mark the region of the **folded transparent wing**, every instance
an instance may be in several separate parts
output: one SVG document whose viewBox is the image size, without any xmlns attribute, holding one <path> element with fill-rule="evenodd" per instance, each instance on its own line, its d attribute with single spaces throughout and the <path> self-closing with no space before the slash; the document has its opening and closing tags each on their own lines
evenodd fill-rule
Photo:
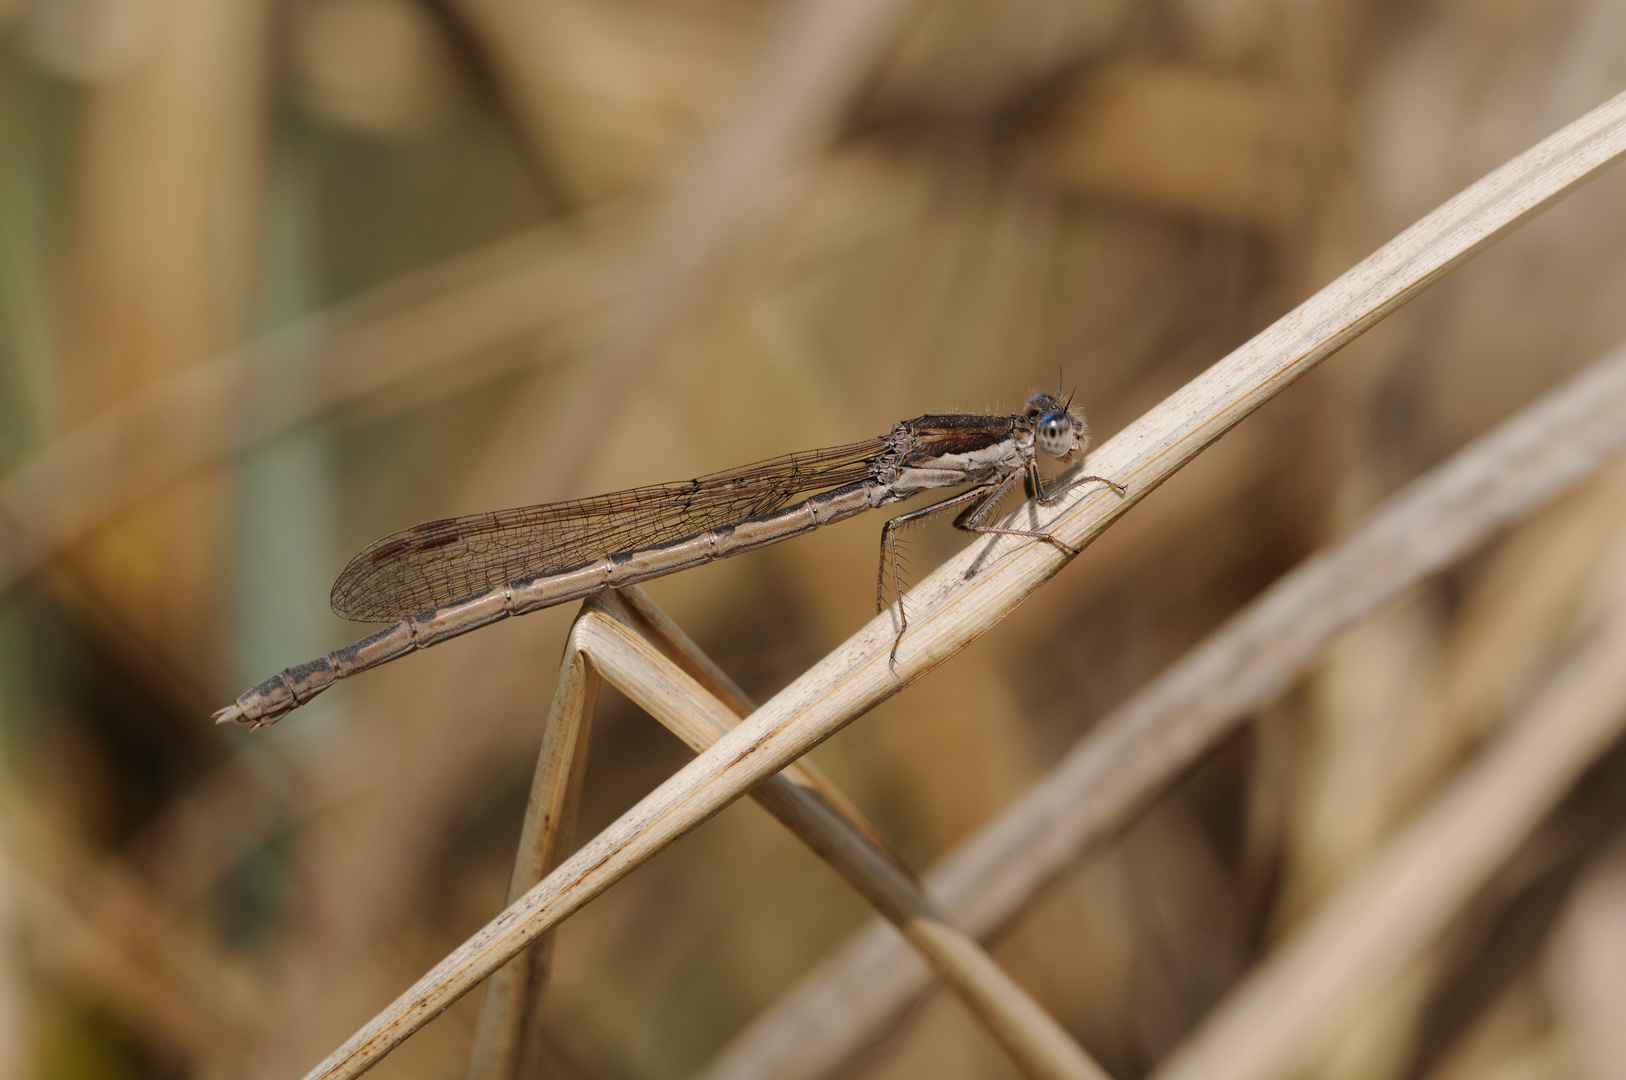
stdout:
<svg viewBox="0 0 1626 1080">
<path fill-rule="evenodd" d="M 605 556 L 657 546 L 782 508 L 800 496 L 861 480 L 870 475 L 870 464 L 888 450 L 888 443 L 878 439 L 792 454 L 686 481 L 654 485 L 591 497 L 425 522 L 374 542 L 352 559 L 335 582 L 331 596 L 332 609 L 342 617 L 360 621 L 391 621 L 460 600 L 508 582 L 561 572 Z"/>
</svg>

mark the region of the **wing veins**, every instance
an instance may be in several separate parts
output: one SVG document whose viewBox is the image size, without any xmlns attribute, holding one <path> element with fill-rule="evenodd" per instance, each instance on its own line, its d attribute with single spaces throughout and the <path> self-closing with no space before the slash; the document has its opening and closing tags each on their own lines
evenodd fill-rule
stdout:
<svg viewBox="0 0 1626 1080">
<path fill-rule="evenodd" d="M 870 464 L 889 448 L 884 438 L 792 454 L 679 482 L 651 485 L 590 497 L 442 519 L 417 525 L 375 541 L 351 560 L 335 583 L 330 601 L 337 615 L 361 621 L 389 621 L 450 603 L 512 581 L 558 573 L 602 557 L 673 542 L 704 531 L 780 509 L 802 494 L 836 487 L 868 477 Z"/>
</svg>

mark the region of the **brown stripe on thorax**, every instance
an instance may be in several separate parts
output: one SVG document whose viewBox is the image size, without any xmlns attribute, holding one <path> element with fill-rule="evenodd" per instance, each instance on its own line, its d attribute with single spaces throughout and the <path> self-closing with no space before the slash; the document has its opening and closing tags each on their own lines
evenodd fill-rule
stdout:
<svg viewBox="0 0 1626 1080">
<path fill-rule="evenodd" d="M 1010 438 L 1013 432 L 1014 418 L 1009 416 L 954 415 L 926 415 L 907 422 L 904 426 L 908 435 L 908 449 L 900 464 L 906 466 L 918 464 L 941 456 L 970 453 L 990 447 Z"/>
</svg>

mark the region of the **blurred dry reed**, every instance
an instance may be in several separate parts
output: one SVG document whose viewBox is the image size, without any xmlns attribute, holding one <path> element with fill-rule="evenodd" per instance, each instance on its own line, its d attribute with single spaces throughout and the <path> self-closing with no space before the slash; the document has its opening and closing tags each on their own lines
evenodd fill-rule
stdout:
<svg viewBox="0 0 1626 1080">
<path fill-rule="evenodd" d="M 1091 849 L 1112 838 L 1145 804 L 1248 715 L 1284 689 L 1336 636 L 1474 549 L 1489 535 L 1588 476 L 1625 448 L 1626 356 L 1613 356 L 1398 494 L 1356 533 L 1283 578 L 1085 736 L 1055 769 L 926 875 L 927 886 L 981 938 L 999 932 Z M 871 929 L 755 1023 L 707 1072 L 713 1077 L 815 1075 L 842 1062 L 926 986 L 925 972 L 911 964 L 892 935 Z"/>
<path fill-rule="evenodd" d="M 353 549 L 411 521 L 685 476 L 786 450 L 862 438 L 921 411 L 1012 406 L 1062 373 L 1105 436 L 1141 416 L 1444 199 L 1623 89 L 1626 6 L 1619 1 L 1154 0 L 764 4 L 750 0 L 280 0 L 0 0 L 0 990 L 0 1076 L 298 1076 L 502 908 L 568 611 L 532 616 L 358 681 L 260 739 L 210 729 L 206 713 L 252 680 L 349 638 L 322 610 L 327 583 Z M 1608 176 L 1457 271 L 1193 458 L 998 627 L 819 748 L 818 764 L 906 864 L 1025 994 L 1116 1080 L 1191 1067 L 1334 1078 L 1616 1077 L 1622 1054 L 1622 753 L 1604 725 L 1558 756 L 1564 726 L 1541 718 L 1618 617 L 1622 485 L 1603 382 L 1530 404 L 1626 338 L 1620 174 Z M 751 806 L 727 809 L 599 896 L 557 931 L 535 1074 L 570 1078 L 1007 1076 L 1011 1061 L 888 931 L 870 930 L 855 894 Z M 866 621 L 875 534 L 853 525 L 651 585 L 650 594 L 753 698 L 768 700 Z M 593 721 L 577 834 L 596 835 L 683 766 L 688 752 L 608 689 Z M 479 1019 L 475 994 L 400 1047 L 379 1068 L 400 1077 L 464 1072 Z M 930 602 L 959 540 L 935 528 L 911 536 L 920 603 Z M 1426 551 L 1381 541 L 1382 522 L 1456 521 Z M 1164 716 L 1192 725 L 1175 747 L 1127 737 Z M 1282 595 L 1298 595 L 1317 621 L 1260 624 Z M 1271 627 L 1287 641 L 1248 662 L 1227 649 Z M 1466 812 L 1478 849 L 1439 830 Z M 1346 968 L 1326 940 L 1369 942 Z"/>
</svg>

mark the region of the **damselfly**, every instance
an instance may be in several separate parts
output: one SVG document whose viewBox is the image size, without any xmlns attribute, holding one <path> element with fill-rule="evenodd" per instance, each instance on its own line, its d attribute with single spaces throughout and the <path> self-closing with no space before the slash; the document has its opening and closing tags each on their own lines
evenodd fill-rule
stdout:
<svg viewBox="0 0 1626 1080">
<path fill-rule="evenodd" d="M 1046 531 L 994 527 L 988 523 L 998 504 L 1020 480 L 1039 503 L 1048 504 L 1076 485 L 1098 481 L 1125 495 L 1123 486 L 1099 476 L 1079 476 L 1048 492 L 1038 470 L 1038 455 L 1065 461 L 1082 457 L 1090 439 L 1083 414 L 1055 395 L 1037 394 L 1014 415 L 927 415 L 897 424 L 884 436 L 851 444 L 792 454 L 686 481 L 625 490 L 594 497 L 431 521 L 378 540 L 351 560 L 334 585 L 330 601 L 337 615 L 359 621 L 394 621 L 387 629 L 264 681 L 215 714 L 216 721 L 266 725 L 305 703 L 338 680 L 491 623 L 758 548 L 932 489 L 971 486 L 947 499 L 888 521 L 882 531 L 876 607 L 882 611 L 889 566 L 897 593 L 897 533 L 902 526 L 960 506 L 953 525 L 970 533 L 1026 536 L 1073 555 L 1076 551 Z M 891 656 L 894 663 L 907 623 L 900 595 L 898 629 Z"/>
</svg>

